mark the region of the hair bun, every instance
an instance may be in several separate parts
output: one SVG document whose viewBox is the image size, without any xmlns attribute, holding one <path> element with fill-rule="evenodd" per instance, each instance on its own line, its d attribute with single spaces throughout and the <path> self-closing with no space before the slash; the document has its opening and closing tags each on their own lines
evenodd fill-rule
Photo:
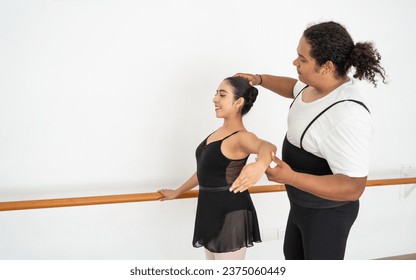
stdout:
<svg viewBox="0 0 416 280">
<path fill-rule="evenodd" d="M 253 105 L 257 98 L 258 94 L 258 90 L 257 88 L 252 86 L 251 89 L 248 90 L 248 93 L 246 97 L 246 102 L 250 104 L 251 104 L 251 106 Z"/>
</svg>

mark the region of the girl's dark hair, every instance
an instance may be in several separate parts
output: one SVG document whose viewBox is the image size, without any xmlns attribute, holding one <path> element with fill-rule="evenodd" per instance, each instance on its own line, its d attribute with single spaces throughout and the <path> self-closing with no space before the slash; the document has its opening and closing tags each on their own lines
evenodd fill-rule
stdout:
<svg viewBox="0 0 416 280">
<path fill-rule="evenodd" d="M 243 97 L 245 101 L 241 112 L 243 116 L 244 115 L 249 112 L 251 108 L 256 100 L 258 94 L 258 90 L 250 84 L 248 80 L 240 77 L 229 77 L 224 80 L 224 81 L 228 81 L 234 90 L 234 97 L 236 101 L 239 97 Z"/>
<path fill-rule="evenodd" d="M 330 60 L 335 66 L 337 77 L 344 77 L 353 65 L 356 71 L 352 76 L 360 80 L 364 79 L 370 82 L 376 87 L 377 85 L 376 75 L 380 75 L 384 84 L 386 82 L 384 69 L 380 64 L 381 56 L 371 42 L 354 43 L 350 35 L 344 27 L 338 23 L 331 21 L 317 24 L 309 27 L 304 31 L 303 36 L 311 46 L 311 51 L 310 55 L 314 58 L 320 67 Z"/>
</svg>

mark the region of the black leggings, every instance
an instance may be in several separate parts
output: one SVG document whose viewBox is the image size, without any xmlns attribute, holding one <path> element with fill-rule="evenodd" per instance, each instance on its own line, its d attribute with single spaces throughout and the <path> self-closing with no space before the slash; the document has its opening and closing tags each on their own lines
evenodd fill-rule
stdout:
<svg viewBox="0 0 416 280">
<path fill-rule="evenodd" d="M 354 201 L 338 207 L 325 209 L 318 209 L 304 208 L 291 202 L 291 208 L 289 214 L 285 235 L 284 246 L 284 255 L 287 260 L 299 260 L 303 259 L 312 260 L 341 260 L 344 258 L 347 240 L 350 230 L 358 214 L 359 206 L 359 201 Z"/>
</svg>

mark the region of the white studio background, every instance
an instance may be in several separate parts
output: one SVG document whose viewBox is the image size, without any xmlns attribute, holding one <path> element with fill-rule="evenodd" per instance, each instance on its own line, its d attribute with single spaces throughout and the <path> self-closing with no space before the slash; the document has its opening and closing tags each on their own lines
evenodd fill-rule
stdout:
<svg viewBox="0 0 416 280">
<path fill-rule="evenodd" d="M 416 142 L 414 106 L 416 99 L 412 68 L 415 63 L 416 40 L 413 35 L 416 24 L 411 1 L 305 1 L 289 2 L 265 0 L 213 1 L 167 0 L 145 1 L 86 0 L 14 1 L 0 0 L 0 201 L 146 192 L 152 192 L 164 187 L 177 187 L 195 171 L 194 149 L 207 135 L 222 124 L 215 116 L 211 99 L 221 80 L 238 72 L 267 73 L 297 77 L 293 62 L 299 37 L 308 24 L 326 20 L 335 20 L 345 25 L 355 41 L 374 41 L 382 56 L 382 62 L 389 76 L 389 85 L 380 84 L 376 89 L 364 82 L 360 85 L 367 94 L 376 127 L 372 156 L 370 179 L 399 177 L 402 164 L 416 164 Z M 195 200 L 181 200 L 164 203 L 144 203 L 8 212 L 0 213 L 0 258 L 101 259 L 162 259 L 203 258 L 202 252 L 191 247 Z M 352 232 L 346 258 L 365 259 L 416 252 L 415 193 L 404 199 L 399 196 L 399 187 L 380 187 L 367 190 L 362 198 L 361 213 Z M 286 128 L 286 117 L 289 102 L 260 87 L 260 97 L 245 120 L 247 128 L 280 147 Z M 254 199 L 263 228 L 284 228 L 288 206 L 285 193 L 256 195 Z M 282 258 L 281 239 L 256 245 L 249 251 L 248 258 Z"/>
</svg>

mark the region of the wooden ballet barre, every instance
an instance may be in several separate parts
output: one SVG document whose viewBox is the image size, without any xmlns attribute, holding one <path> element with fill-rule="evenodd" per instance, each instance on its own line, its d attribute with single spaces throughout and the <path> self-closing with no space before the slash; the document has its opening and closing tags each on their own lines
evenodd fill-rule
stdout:
<svg viewBox="0 0 416 280">
<path fill-rule="evenodd" d="M 81 206 L 107 204 L 124 203 L 135 202 L 156 201 L 163 197 L 159 192 L 153 192 L 151 193 L 123 194 L 117 195 L 94 196 L 88 197 L 60 198 L 55 199 L 33 200 L 14 201 L 4 202 L 0 202 L 0 211 L 27 210 L 31 209 L 52 208 L 60 207 Z M 383 179 L 373 180 L 367 180 L 366 187 L 385 186 L 412 184 L 416 184 L 416 177 L 410 178 Z M 274 192 L 281 192 L 285 191 L 285 186 L 279 184 L 277 185 L 262 185 L 251 187 L 249 190 L 251 194 Z M 190 198 L 198 197 L 198 190 L 191 190 L 179 196 L 177 199 Z"/>
</svg>

